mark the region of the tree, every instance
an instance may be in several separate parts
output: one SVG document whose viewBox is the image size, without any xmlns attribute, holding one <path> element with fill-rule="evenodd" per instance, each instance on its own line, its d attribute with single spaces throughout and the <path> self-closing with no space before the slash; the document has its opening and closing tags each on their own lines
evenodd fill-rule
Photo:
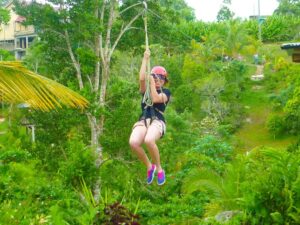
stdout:
<svg viewBox="0 0 300 225">
<path fill-rule="evenodd" d="M 0 24 L 7 24 L 7 21 L 8 23 L 10 19 L 10 15 L 9 11 L 4 8 L 1 7 L 3 6 L 8 2 L 6 1 L 0 0 Z"/>
<path fill-rule="evenodd" d="M 14 61 L 15 59 L 14 55 L 9 51 L 8 51 L 4 49 L 0 49 L 0 61 Z"/>
<path fill-rule="evenodd" d="M 231 5 L 231 0 L 223 0 L 223 3 L 220 10 L 219 11 L 217 15 L 217 20 L 218 22 L 223 21 L 225 21 L 233 19 L 234 13 L 230 10 L 229 6 Z"/>
<path fill-rule="evenodd" d="M 66 82 L 74 81 L 75 77 L 79 90 L 86 93 L 91 103 L 91 105 L 86 113 L 88 119 L 91 132 L 91 145 L 97 155 L 96 166 L 99 168 L 102 162 L 102 147 L 100 143 L 100 138 L 103 133 L 106 110 L 106 100 L 108 83 L 111 73 L 111 60 L 114 52 L 124 34 L 131 29 L 134 23 L 145 14 L 145 6 L 143 2 L 133 1 L 129 1 L 133 3 L 125 8 L 122 4 L 115 0 L 107 1 L 100 0 L 90 1 L 77 1 L 73 0 L 58 2 L 54 0 L 49 0 L 44 4 L 40 4 L 35 1 L 29 4 L 25 3 L 15 2 L 17 13 L 27 18 L 26 24 L 33 24 L 39 32 L 41 40 L 47 42 L 48 50 L 52 52 L 51 60 L 56 63 L 55 67 L 60 67 L 59 74 L 63 71 L 70 71 L 67 76 Z M 95 186 L 94 191 L 96 202 L 99 198 L 100 188 L 100 179 Z M 141 19 L 140 21 L 141 29 L 144 28 Z"/>
<path fill-rule="evenodd" d="M 171 11 L 177 15 L 179 15 L 175 17 L 183 19 L 187 21 L 191 21 L 195 20 L 195 16 L 194 9 L 193 9 L 187 5 L 187 3 L 183 0 L 174 0 L 170 1 L 160 0 L 159 3 L 159 4 L 162 8 L 162 10 Z"/>
<path fill-rule="evenodd" d="M 276 14 L 285 15 L 292 15 L 299 16 L 300 12 L 300 1 L 298 0 L 278 0 L 279 4 L 278 8 L 276 9 L 274 13 Z"/>
<path fill-rule="evenodd" d="M 217 15 L 217 20 L 218 22 L 222 21 L 231 20 L 233 18 L 234 14 L 227 6 L 223 5 L 219 11 Z"/>
</svg>

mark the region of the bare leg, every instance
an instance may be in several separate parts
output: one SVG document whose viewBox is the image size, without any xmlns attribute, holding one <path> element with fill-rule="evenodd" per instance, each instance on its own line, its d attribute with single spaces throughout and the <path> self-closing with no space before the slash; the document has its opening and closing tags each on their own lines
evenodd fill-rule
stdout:
<svg viewBox="0 0 300 225">
<path fill-rule="evenodd" d="M 162 169 L 160 162 L 160 157 L 159 150 L 156 144 L 156 142 L 160 137 L 161 135 L 159 129 L 152 123 L 149 127 L 146 135 L 144 141 L 155 164 L 156 164 L 158 172 L 160 172 Z"/>
<path fill-rule="evenodd" d="M 129 143 L 132 149 L 138 157 L 141 162 L 147 167 L 147 170 L 151 169 L 152 165 L 146 154 L 144 150 L 141 146 L 144 140 L 147 130 L 148 129 L 144 126 L 136 126 L 133 130 L 130 137 Z"/>
</svg>

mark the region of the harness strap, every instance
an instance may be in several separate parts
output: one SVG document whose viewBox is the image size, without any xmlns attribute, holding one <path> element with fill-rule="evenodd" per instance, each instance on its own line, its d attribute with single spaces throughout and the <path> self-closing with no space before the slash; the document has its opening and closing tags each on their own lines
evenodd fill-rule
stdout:
<svg viewBox="0 0 300 225">
<path fill-rule="evenodd" d="M 164 114 L 165 113 L 161 111 L 153 106 L 147 106 L 147 104 L 144 108 L 142 118 L 141 116 L 141 120 L 143 120 L 145 124 L 146 128 L 147 127 L 147 123 L 146 121 L 147 117 L 146 116 L 147 110 L 149 107 L 150 111 L 150 124 L 151 124 L 153 120 L 157 119 L 159 118 L 155 115 L 155 111 L 159 113 L 163 116 Z"/>
<path fill-rule="evenodd" d="M 156 111 L 163 115 L 164 115 L 164 112 L 163 112 L 156 108 L 154 108 Z"/>
</svg>

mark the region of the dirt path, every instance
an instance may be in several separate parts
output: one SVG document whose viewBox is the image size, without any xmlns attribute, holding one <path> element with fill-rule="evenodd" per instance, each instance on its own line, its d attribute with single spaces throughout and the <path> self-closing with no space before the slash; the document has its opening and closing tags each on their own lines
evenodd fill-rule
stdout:
<svg viewBox="0 0 300 225">
<path fill-rule="evenodd" d="M 267 121 L 272 110 L 268 97 L 268 92 L 265 87 L 258 79 L 254 81 L 252 78 L 253 81 L 248 87 L 243 94 L 242 99 L 245 109 L 246 117 L 243 125 L 235 134 L 238 141 L 240 150 L 249 151 L 254 148 L 260 146 L 264 146 L 280 148 L 284 148 L 286 147 L 295 141 L 295 137 L 278 137 L 275 139 L 269 132 L 267 128 Z M 263 75 L 263 71 L 264 67 L 261 65 L 257 65 L 256 68 L 255 76 L 259 75 Z"/>
<path fill-rule="evenodd" d="M 257 64 L 256 69 L 255 75 L 262 75 L 263 74 L 264 66 L 262 65 L 258 65 Z"/>
</svg>

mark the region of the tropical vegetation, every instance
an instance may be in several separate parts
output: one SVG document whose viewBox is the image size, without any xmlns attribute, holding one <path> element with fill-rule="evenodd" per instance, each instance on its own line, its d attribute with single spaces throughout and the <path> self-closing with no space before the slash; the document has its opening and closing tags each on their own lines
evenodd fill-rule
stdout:
<svg viewBox="0 0 300 225">
<path fill-rule="evenodd" d="M 300 111 L 300 64 L 293 63 L 288 52 L 279 48 L 283 42 L 299 42 L 300 22 L 300 1 L 279 0 L 279 7 L 261 25 L 262 35 L 259 41 L 258 20 L 236 18 L 230 10 L 231 1 L 224 1 L 215 22 L 208 23 L 196 20 L 193 9 L 182 0 L 167 1 L 161 0 L 150 0 L 143 2 L 132 0 L 63 1 L 49 0 L 44 3 L 14 1 L 15 11 L 26 18 L 23 25 L 34 25 L 39 37 L 27 51 L 22 63 L 14 61 L 10 52 L 1 49 L 0 76 L 1 103 L 0 122 L 0 224 L 53 224 L 57 225 L 70 224 L 141 224 L 158 225 L 177 224 L 300 224 L 300 149 L 299 145 Z M 165 186 L 146 185 L 146 170 L 131 151 L 128 142 L 132 127 L 139 115 L 141 97 L 138 90 L 138 73 L 145 46 L 145 23 L 151 54 L 151 65 L 164 65 L 168 71 L 172 98 L 166 112 L 167 132 L 158 143 L 167 179 Z M 0 10 L 0 22 L 5 24 L 7 12 Z M 264 74 L 263 80 L 251 80 L 252 75 Z M 258 54 L 258 61 L 254 61 L 254 54 Z"/>
</svg>

